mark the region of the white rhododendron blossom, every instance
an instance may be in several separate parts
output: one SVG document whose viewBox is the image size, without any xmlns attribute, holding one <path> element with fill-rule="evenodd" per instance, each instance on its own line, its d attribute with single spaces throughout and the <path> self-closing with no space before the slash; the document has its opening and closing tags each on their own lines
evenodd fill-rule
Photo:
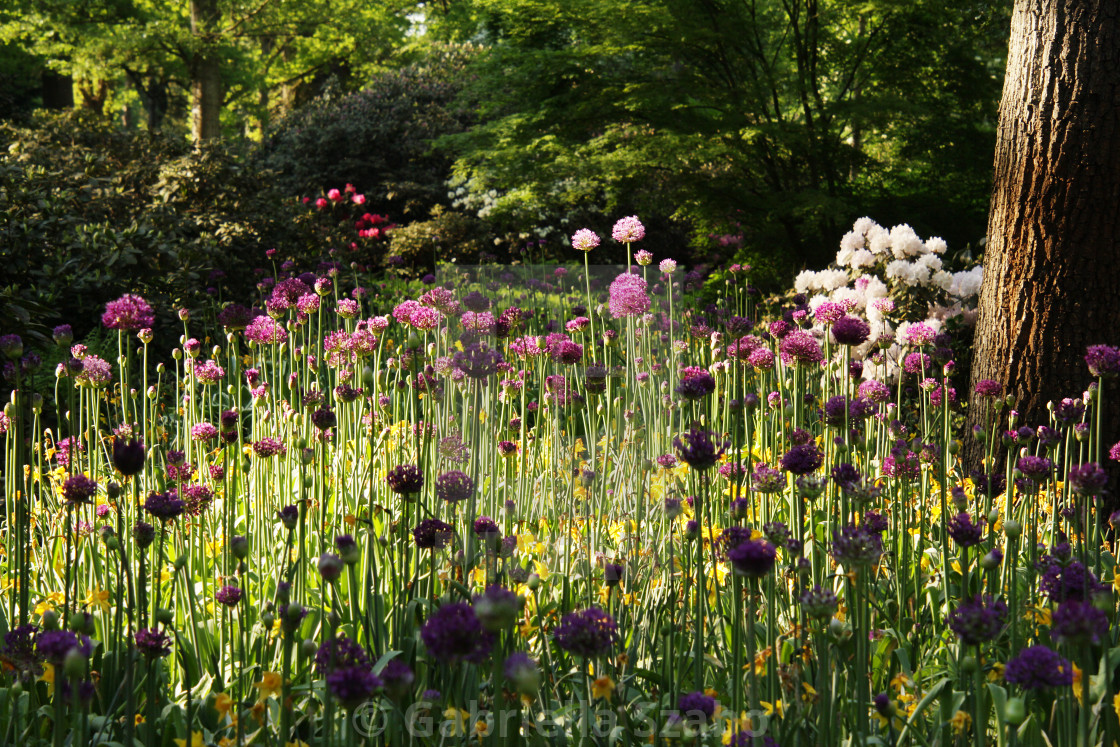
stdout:
<svg viewBox="0 0 1120 747">
<path fill-rule="evenodd" d="M 907 346 L 905 333 L 913 323 L 904 320 L 925 302 L 925 325 L 938 332 L 944 329 L 946 320 L 960 317 L 966 325 L 974 323 L 976 298 L 982 282 L 982 269 L 979 265 L 963 271 L 950 272 L 943 257 L 949 249 L 944 239 L 932 236 L 924 241 L 910 225 L 902 224 L 888 229 L 863 216 L 842 236 L 833 267 L 817 270 L 803 270 L 794 281 L 795 292 L 808 297 L 807 304 L 812 315 L 825 303 L 843 304 L 848 312 L 868 322 L 870 333 L 867 341 L 851 349 L 852 358 L 864 360 L 864 378 L 891 378 L 899 375 L 899 361 L 912 350 Z M 823 336 L 824 330 L 820 323 L 811 328 L 812 335 Z"/>
</svg>

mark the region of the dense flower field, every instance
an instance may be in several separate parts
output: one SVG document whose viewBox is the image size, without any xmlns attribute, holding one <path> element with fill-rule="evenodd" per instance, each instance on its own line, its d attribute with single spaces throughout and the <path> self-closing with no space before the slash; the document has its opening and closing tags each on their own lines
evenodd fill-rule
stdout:
<svg viewBox="0 0 1120 747">
<path fill-rule="evenodd" d="M 1111 745 L 1119 735 L 1114 691 L 1116 579 L 1102 461 L 1120 453 L 1099 430 L 1099 403 L 1120 368 L 1120 351 L 1098 345 L 1085 355 L 1096 386 L 1054 405 L 1050 423 L 1023 423 L 995 382 L 977 384 L 987 425 L 963 432 L 952 339 L 979 287 L 979 270 L 943 268 L 944 243 L 861 219 L 843 239 L 835 267 L 798 276 L 796 296 L 765 314 L 742 266 L 710 276 L 640 250 L 645 228 L 632 216 L 613 228 L 633 262 L 625 268 L 592 264 L 603 238 L 587 228 L 573 235 L 570 265 L 447 267 L 421 281 L 372 276 L 331 259 L 310 269 L 264 257 L 259 297 L 192 310 L 155 309 L 130 294 L 108 305 L 101 323 L 116 336 L 116 349 L 99 354 L 60 326 L 53 401 L 30 395 L 38 356 L 15 335 L 0 339 L 14 396 L 1 417 L 4 495 L 0 742 L 26 744 L 329 745 L 376 744 Z M 156 315 L 178 313 L 184 337 L 168 356 L 152 341 Z M 978 438 L 988 459 L 966 472 L 960 447 Z"/>
</svg>

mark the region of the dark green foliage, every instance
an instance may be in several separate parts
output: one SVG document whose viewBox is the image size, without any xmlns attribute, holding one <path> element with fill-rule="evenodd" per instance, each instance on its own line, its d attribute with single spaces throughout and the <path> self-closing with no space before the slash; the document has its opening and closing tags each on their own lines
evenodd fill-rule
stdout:
<svg viewBox="0 0 1120 747">
<path fill-rule="evenodd" d="M 374 76 L 363 90 L 348 95 L 328 94 L 318 98 L 279 122 L 262 143 L 256 157 L 263 167 L 276 173 L 276 185 L 292 194 L 319 194 L 348 183 L 364 189 L 368 198 L 395 219 L 426 217 L 432 206 L 446 199 L 450 157 L 431 148 L 433 138 L 462 131 L 472 118 L 468 110 L 454 101 L 462 86 L 464 69 L 474 50 L 470 47 L 442 47 L 433 51 L 423 62 Z"/>
</svg>

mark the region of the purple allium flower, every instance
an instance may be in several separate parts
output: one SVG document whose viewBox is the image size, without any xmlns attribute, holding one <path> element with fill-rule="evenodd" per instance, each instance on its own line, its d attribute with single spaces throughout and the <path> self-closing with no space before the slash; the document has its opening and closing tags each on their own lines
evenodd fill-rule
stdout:
<svg viewBox="0 0 1120 747">
<path fill-rule="evenodd" d="M 705 371 L 700 374 L 682 378 L 675 390 L 678 395 L 683 399 L 689 401 L 697 401 L 710 394 L 715 390 L 715 380 L 710 374 Z"/>
<path fill-rule="evenodd" d="M 72 505 L 85 503 L 91 500 L 95 494 L 97 489 L 98 483 L 83 473 L 69 477 L 64 483 L 62 489 L 62 494 L 64 499 L 67 503 Z"/>
<path fill-rule="evenodd" d="M 906 448 L 905 443 L 901 441 L 892 448 L 890 456 L 886 457 L 883 464 L 883 471 L 886 476 L 907 480 L 916 479 L 920 472 L 920 463 L 917 455 Z"/>
<path fill-rule="evenodd" d="M 215 593 L 215 599 L 218 603 L 231 608 L 237 605 L 242 597 L 242 591 L 239 587 L 231 585 L 227 585 L 218 589 Z"/>
<path fill-rule="evenodd" d="M 277 511 L 277 518 L 284 527 L 290 531 L 296 528 L 298 524 L 300 514 L 298 506 L 293 504 L 289 504 Z"/>
<path fill-rule="evenodd" d="M 440 499 L 452 503 L 462 501 L 469 498 L 474 489 L 474 483 L 470 476 L 459 470 L 453 470 L 441 474 L 436 480 L 436 496 Z"/>
<path fill-rule="evenodd" d="M 286 342 L 289 338 L 285 327 L 267 315 L 258 315 L 245 328 L 244 335 L 247 340 L 263 344 L 277 344 Z"/>
<path fill-rule="evenodd" d="M 599 246 L 600 242 L 600 237 L 594 232 L 586 228 L 577 230 L 571 238 L 571 244 L 573 248 L 581 251 L 588 252 Z"/>
<path fill-rule="evenodd" d="M 336 426 L 338 421 L 335 413 L 328 408 L 320 408 L 313 412 L 310 419 L 313 425 L 318 429 L 324 431 Z"/>
<path fill-rule="evenodd" d="M 678 463 L 676 456 L 670 453 L 659 455 L 655 460 L 658 465 L 665 469 L 670 469 L 676 467 Z"/>
<path fill-rule="evenodd" d="M 210 506 L 213 500 L 213 494 L 210 488 L 201 484 L 183 486 L 182 493 L 185 511 L 192 516 L 199 516 Z"/>
<path fill-rule="evenodd" d="M 463 350 L 456 352 L 452 359 L 454 367 L 468 377 L 478 380 L 484 379 L 498 371 L 504 360 L 500 352 L 481 343 L 472 343 Z"/>
<path fill-rule="evenodd" d="M 793 446 L 781 459 L 781 465 L 783 469 L 796 475 L 803 475 L 817 470 L 823 462 L 823 455 L 813 442 Z"/>
<path fill-rule="evenodd" d="M 1040 559 L 1039 566 L 1042 574 L 1038 581 L 1039 589 L 1053 601 L 1060 602 L 1069 599 L 1087 600 L 1107 588 L 1101 584 L 1094 573 L 1086 568 L 1078 561 L 1069 562 L 1067 557 L 1059 559 L 1051 556 Z"/>
<path fill-rule="evenodd" d="M 1091 603 L 1073 599 L 1067 599 L 1059 604 L 1058 608 L 1053 613 L 1051 619 L 1051 636 L 1059 642 L 1077 647 L 1097 646 L 1107 637 L 1109 625 L 1106 615 Z"/>
<path fill-rule="evenodd" d="M 1073 681 L 1073 670 L 1070 662 L 1046 646 L 1034 645 L 1023 649 L 1013 658 L 1007 662 L 1004 672 L 1004 679 L 1008 682 L 1019 685 L 1026 690 L 1032 690 L 1070 686 Z"/>
<path fill-rule="evenodd" d="M 437 550 L 445 548 L 455 534 L 452 526 L 432 517 L 421 521 L 413 530 L 413 537 L 417 548 Z"/>
<path fill-rule="evenodd" d="M 92 652 L 92 648 L 89 638 L 85 636 L 79 636 L 72 632 L 63 630 L 39 631 L 35 641 L 36 652 L 40 658 L 52 664 L 57 667 L 61 667 L 65 659 L 70 652 L 75 650 L 88 659 Z"/>
<path fill-rule="evenodd" d="M 429 653 L 434 659 L 452 662 L 463 660 L 478 664 L 488 656 L 493 644 L 494 636 L 483 628 L 471 605 L 464 603 L 444 604 L 431 615 L 421 628 L 421 638 Z"/>
<path fill-rule="evenodd" d="M 1081 495 L 1100 495 L 1106 488 L 1108 481 L 1108 475 L 1100 465 L 1094 462 L 1090 462 L 1070 469 L 1067 479 L 1074 492 Z"/>
<path fill-rule="evenodd" d="M 759 371 L 770 370 L 774 367 L 775 361 L 774 353 L 768 348 L 764 347 L 759 347 L 750 352 L 747 358 L 747 364 Z"/>
<path fill-rule="evenodd" d="M 253 450 L 256 456 L 263 458 L 267 458 L 284 454 L 288 451 L 286 447 L 279 439 L 273 438 L 263 438 L 253 443 Z"/>
<path fill-rule="evenodd" d="M 584 350 L 583 346 L 569 340 L 561 341 L 553 350 L 552 355 L 553 359 L 558 362 L 563 364 L 570 365 L 578 364 L 582 359 Z"/>
<path fill-rule="evenodd" d="M 328 583 L 334 583 L 341 575 L 345 565 L 340 557 L 333 553 L 328 552 L 321 555 L 318 561 L 317 566 L 319 572 L 322 579 Z"/>
<path fill-rule="evenodd" d="M 860 345 L 867 340 L 870 334 L 870 327 L 868 323 L 858 317 L 850 316 L 843 316 L 834 322 L 831 328 L 831 333 L 834 339 L 838 344 L 850 346 Z"/>
<path fill-rule="evenodd" d="M 116 469 L 124 476 L 132 476 L 138 474 L 143 468 L 146 458 L 146 453 L 143 443 L 135 439 L 126 441 L 122 438 L 115 438 L 113 444 L 112 460 Z"/>
<path fill-rule="evenodd" d="M 783 362 L 787 365 L 819 365 L 823 360 L 823 352 L 815 337 L 807 332 L 800 330 L 796 330 L 789 333 L 782 338 L 779 348 Z"/>
<path fill-rule="evenodd" d="M 842 490 L 848 491 L 859 485 L 862 481 L 862 477 L 857 468 L 848 463 L 842 463 L 831 469 L 831 475 L 833 479 Z"/>
<path fill-rule="evenodd" d="M 905 343 L 913 346 L 920 347 L 931 344 L 937 336 L 937 332 L 931 327 L 923 323 L 917 323 L 909 326 L 906 332 L 905 339 Z"/>
<path fill-rule="evenodd" d="M 649 310 L 651 303 L 646 282 L 639 275 L 631 273 L 622 273 L 610 285 L 609 309 L 613 318 L 619 318 L 642 315 Z"/>
<path fill-rule="evenodd" d="M 203 422 L 192 426 L 191 431 L 192 440 L 202 442 L 207 442 L 216 440 L 220 434 L 218 428 L 210 423 Z"/>
<path fill-rule="evenodd" d="M 185 506 L 184 502 L 172 493 L 161 493 L 153 491 L 148 496 L 144 505 L 145 510 L 156 519 L 163 521 L 173 520 L 182 514 Z"/>
<path fill-rule="evenodd" d="M 168 635 L 155 628 L 137 630 L 135 634 L 135 646 L 140 653 L 149 658 L 159 658 L 169 655 L 171 651 L 171 641 Z"/>
<path fill-rule="evenodd" d="M 975 393 L 981 397 L 993 398 L 1001 396 L 1002 391 L 1002 387 L 1000 383 L 996 381 L 988 379 L 984 379 L 977 382 L 974 388 Z"/>
<path fill-rule="evenodd" d="M 693 717 L 699 716 L 698 721 L 706 723 L 714 717 L 717 704 L 715 699 L 701 691 L 697 691 L 679 696 L 678 709 L 681 714 L 687 718 L 691 715 Z"/>
<path fill-rule="evenodd" d="M 730 735 L 730 740 L 726 743 L 725 747 L 780 747 L 778 743 L 771 737 L 760 736 L 749 728 Z"/>
<path fill-rule="evenodd" d="M 52 338 L 56 344 L 63 348 L 67 348 L 73 343 L 73 333 L 71 325 L 67 324 L 55 326 L 52 333 Z"/>
<path fill-rule="evenodd" d="M 1120 374 L 1120 348 L 1104 345 L 1094 345 L 1088 347 L 1085 357 L 1085 361 L 1091 374 L 1095 376 L 1104 376 L 1108 377 Z"/>
<path fill-rule="evenodd" d="M 496 522 L 490 516 L 479 516 L 472 524 L 473 531 L 480 539 L 489 540 L 500 538 L 501 534 L 500 530 Z"/>
<path fill-rule="evenodd" d="M 225 371 L 217 362 L 210 360 L 202 363 L 193 365 L 192 370 L 198 381 L 204 385 L 212 385 L 218 383 L 225 375 Z"/>
<path fill-rule="evenodd" d="M 860 384 L 858 392 L 859 396 L 880 404 L 891 401 L 891 392 L 889 387 L 882 382 L 873 379 L 865 381 Z"/>
<path fill-rule="evenodd" d="M 134 525 L 132 531 L 134 541 L 141 550 L 145 549 L 153 543 L 155 536 L 155 528 L 151 525 L 145 522 L 137 520 Z"/>
<path fill-rule="evenodd" d="M 785 486 L 785 478 L 781 471 L 770 467 L 760 462 L 756 467 L 751 479 L 751 489 L 755 492 L 766 494 L 776 493 L 781 491 Z"/>
<path fill-rule="evenodd" d="M 806 590 L 800 595 L 799 601 L 806 615 L 811 618 L 824 619 L 834 615 L 838 607 L 837 596 L 829 589 L 824 589 L 818 585 Z"/>
<path fill-rule="evenodd" d="M 613 227 L 612 232 L 612 238 L 616 241 L 622 243 L 630 243 L 639 241 L 643 239 L 645 235 L 645 231 L 644 227 L 637 216 L 629 216 L 618 220 Z"/>
<path fill-rule="evenodd" d="M 367 665 L 336 668 L 326 678 L 328 689 L 332 696 L 347 708 L 353 708 L 369 700 L 384 683 Z"/>
<path fill-rule="evenodd" d="M 6 662 L 11 668 L 15 677 L 24 683 L 33 681 L 43 673 L 42 658 L 36 651 L 35 639 L 40 627 L 32 624 L 25 624 L 16 627 L 4 634 L 4 641 L 3 654 Z"/>
<path fill-rule="evenodd" d="M 973 523 L 972 518 L 968 513 L 963 512 L 949 518 L 947 530 L 950 537 L 962 548 L 967 548 L 979 544 L 982 538 L 983 527 Z"/>
<path fill-rule="evenodd" d="M 105 328 L 123 331 L 136 331 L 154 325 L 154 316 L 151 306 L 142 297 L 132 294 L 124 294 L 119 298 L 108 303 L 102 317 L 102 324 Z"/>
<path fill-rule="evenodd" d="M 1008 610 L 1005 603 L 988 596 L 975 595 L 971 598 L 960 602 L 948 618 L 949 626 L 965 645 L 978 645 L 995 639 L 1002 630 L 1007 618 Z"/>
<path fill-rule="evenodd" d="M 1043 457 L 1030 456 L 1020 457 L 1017 463 L 1017 467 L 1022 474 L 1036 484 L 1043 482 L 1049 477 L 1053 466 L 1051 460 Z"/>
<path fill-rule="evenodd" d="M 369 656 L 363 647 L 342 632 L 336 636 L 323 642 L 318 648 L 315 655 L 315 664 L 316 670 L 320 675 L 324 676 L 340 668 L 353 667 L 370 667 Z"/>
<path fill-rule="evenodd" d="M 563 617 L 560 624 L 553 631 L 553 639 L 559 648 L 575 656 L 591 658 L 607 654 L 618 639 L 618 627 L 613 617 L 597 607 L 590 607 L 572 612 Z"/>
<path fill-rule="evenodd" d="M 928 355 L 918 352 L 912 352 L 903 358 L 902 368 L 905 373 L 917 375 L 931 371 L 932 365 L 932 359 Z"/>
<path fill-rule="evenodd" d="M 681 459 L 694 469 L 704 471 L 713 467 L 724 453 L 727 446 L 727 442 L 716 443 L 712 441 L 716 434 L 710 431 L 694 428 L 674 439 L 674 445 Z"/>
<path fill-rule="evenodd" d="M 379 675 L 384 685 L 387 694 L 394 699 L 401 699 L 410 691 L 415 679 L 415 675 L 409 666 L 398 658 L 394 658 L 385 664 Z"/>
<path fill-rule="evenodd" d="M 866 524 L 857 526 L 849 524 L 841 530 L 835 531 L 833 535 L 832 554 L 835 560 L 846 568 L 855 568 L 869 566 L 877 562 L 883 551 L 882 542 L 880 534 L 871 530 Z"/>
<path fill-rule="evenodd" d="M 75 382 L 79 385 L 100 389 L 109 383 L 112 379 L 112 367 L 108 362 L 95 355 L 87 354 L 81 361 L 82 369 L 75 377 Z"/>
<path fill-rule="evenodd" d="M 404 496 L 421 493 L 424 482 L 423 474 L 416 465 L 404 464 L 395 467 L 387 472 L 386 481 L 393 492 Z"/>
<path fill-rule="evenodd" d="M 521 607 L 521 601 L 517 594 L 499 585 L 492 584 L 487 586 L 483 594 L 474 596 L 473 601 L 473 608 L 475 615 L 487 630 L 495 633 L 512 626 Z"/>
<path fill-rule="evenodd" d="M 506 679 L 511 682 L 516 690 L 520 693 L 530 695 L 536 692 L 540 684 L 541 674 L 537 662 L 524 652 L 514 652 L 505 661 L 503 667 L 503 673 Z"/>
<path fill-rule="evenodd" d="M 776 559 L 776 549 L 770 542 L 761 539 L 757 540 L 748 539 L 739 543 L 733 548 L 727 552 L 727 557 L 732 565 L 733 571 L 739 575 L 751 578 L 760 578 L 771 571 Z"/>
</svg>

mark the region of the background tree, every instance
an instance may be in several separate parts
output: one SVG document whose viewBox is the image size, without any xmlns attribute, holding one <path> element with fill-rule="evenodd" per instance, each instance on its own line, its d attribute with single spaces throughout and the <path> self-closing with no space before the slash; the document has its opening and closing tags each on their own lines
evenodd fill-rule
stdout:
<svg viewBox="0 0 1120 747">
<path fill-rule="evenodd" d="M 976 165 L 992 148 L 1006 20 L 1005 3 L 925 1 L 908 3 L 799 0 L 637 0 L 572 0 L 563 4 L 541 0 L 462 0 L 428 16 L 432 34 L 479 40 L 484 46 L 470 90 L 483 122 L 442 142 L 457 155 L 456 170 L 463 192 L 462 207 L 520 227 L 551 222 L 561 234 L 599 209 L 611 214 L 635 211 L 685 226 L 706 247 L 709 234 L 728 234 L 745 245 L 755 266 L 770 265 L 783 276 L 800 262 L 825 262 L 843 228 L 863 212 L 945 234 L 946 224 L 958 230 L 945 238 L 959 246 L 981 234 L 989 187 L 987 167 Z"/>
<path fill-rule="evenodd" d="M 1120 307 L 1116 302 L 1120 281 L 1120 111 L 1115 104 L 1120 91 L 1120 7 L 1107 0 L 1017 0 L 1011 27 L 1011 40 L 1000 116 L 983 286 L 981 293 L 972 380 L 995 379 L 1016 397 L 1021 423 L 1032 426 L 1048 422 L 1047 402 L 1080 395 L 1091 381 L 1082 356 L 1089 344 L 1120 344 Z M 1120 397 L 1105 391 L 1106 437 L 1115 437 L 1120 415 Z"/>
</svg>

